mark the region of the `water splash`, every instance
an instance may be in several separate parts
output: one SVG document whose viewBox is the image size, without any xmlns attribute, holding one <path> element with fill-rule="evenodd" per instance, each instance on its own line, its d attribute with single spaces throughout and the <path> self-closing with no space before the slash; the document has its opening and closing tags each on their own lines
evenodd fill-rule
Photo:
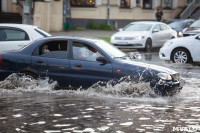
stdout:
<svg viewBox="0 0 200 133">
<path fill-rule="evenodd" d="M 37 80 L 25 75 L 21 75 L 14 73 L 10 75 L 5 79 L 6 80 L 0 82 L 0 88 L 11 90 L 16 89 L 23 89 L 28 91 L 29 90 L 35 90 L 33 89 L 37 90 L 37 89 L 39 90 L 47 88 L 51 90 L 58 84 L 56 83 L 58 82 L 54 81 L 48 79 L 50 78 L 40 79 Z"/>
<path fill-rule="evenodd" d="M 0 87 L 4 90 L 4 94 L 5 92 L 9 93 L 11 91 L 24 93 L 23 92 L 45 93 L 48 94 L 56 94 L 60 95 L 75 94 L 88 96 L 97 95 L 95 96 L 103 95 L 127 97 L 145 97 L 143 96 L 150 97 L 156 97 L 156 95 L 151 88 L 149 84 L 150 83 L 138 82 L 130 82 L 130 77 L 124 77 L 117 81 L 113 81 L 113 80 L 106 82 L 99 82 L 93 85 L 86 90 L 82 89 L 81 87 L 76 90 L 57 90 L 53 89 L 57 86 L 57 82 L 49 80 L 49 78 L 36 80 L 26 76 L 27 75 L 19 75 L 14 73 L 9 76 L 3 81 L 0 82 Z"/>
<path fill-rule="evenodd" d="M 112 81 L 104 82 L 98 82 L 93 85 L 86 90 L 81 90 L 81 87 L 79 90 L 79 94 L 84 94 L 89 96 L 96 95 L 109 95 L 113 96 L 128 97 L 157 97 L 157 96 L 151 88 L 150 85 L 150 83 L 140 82 L 134 82 L 130 81 L 130 77 L 124 77 L 117 81 L 110 80 Z"/>
</svg>

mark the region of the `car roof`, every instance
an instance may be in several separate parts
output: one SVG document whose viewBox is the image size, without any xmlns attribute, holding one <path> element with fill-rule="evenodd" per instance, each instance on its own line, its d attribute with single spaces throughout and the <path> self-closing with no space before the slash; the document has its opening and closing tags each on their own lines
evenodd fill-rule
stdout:
<svg viewBox="0 0 200 133">
<path fill-rule="evenodd" d="M 25 24 L 21 24 L 7 23 L 1 23 L 0 26 L 4 26 L 7 27 L 5 26 L 10 27 L 22 28 L 26 28 L 30 27 L 35 28 L 39 26 Z"/>
<path fill-rule="evenodd" d="M 196 21 L 193 19 L 180 19 L 176 21 L 173 22 L 183 22 L 192 21 Z"/>
<path fill-rule="evenodd" d="M 82 41 L 87 41 L 91 42 L 104 41 L 102 40 L 97 38 L 87 37 L 83 37 L 69 36 L 48 36 L 50 37 L 41 38 L 37 40 L 50 40 L 59 39 L 57 40 L 62 39 L 69 39 L 73 40 L 74 39 Z"/>
<path fill-rule="evenodd" d="M 130 23 L 132 24 L 137 23 L 150 24 L 163 24 L 165 23 L 154 21 L 137 21 Z"/>
</svg>

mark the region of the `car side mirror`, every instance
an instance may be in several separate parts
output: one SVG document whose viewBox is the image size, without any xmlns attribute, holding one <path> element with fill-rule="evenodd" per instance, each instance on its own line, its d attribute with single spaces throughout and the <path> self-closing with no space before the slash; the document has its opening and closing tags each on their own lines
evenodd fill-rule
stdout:
<svg viewBox="0 0 200 133">
<path fill-rule="evenodd" d="M 160 31 L 157 29 L 153 29 L 153 33 L 158 32 Z"/>
<path fill-rule="evenodd" d="M 120 28 L 119 31 L 122 31 L 124 29 Z"/>
<path fill-rule="evenodd" d="M 100 56 L 96 58 L 96 61 L 104 63 L 104 64 L 108 62 L 107 61 L 104 57 Z"/>
</svg>

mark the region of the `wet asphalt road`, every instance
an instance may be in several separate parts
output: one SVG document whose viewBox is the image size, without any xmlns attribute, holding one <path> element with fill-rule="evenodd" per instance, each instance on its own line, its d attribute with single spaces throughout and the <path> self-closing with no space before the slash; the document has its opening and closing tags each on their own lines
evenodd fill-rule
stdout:
<svg viewBox="0 0 200 133">
<path fill-rule="evenodd" d="M 148 84 L 138 84 L 122 83 L 113 87 L 101 88 L 101 91 L 96 91 L 92 88 L 85 90 L 69 91 L 71 90 L 54 90 L 54 83 L 50 84 L 49 85 L 48 80 L 42 80 L 36 83 L 34 82 L 27 86 L 23 86 L 12 90 L 1 88 L 0 93 L 0 133 L 49 133 L 99 133 L 104 132 L 111 133 L 115 133 L 156 132 L 192 132 L 196 131 L 200 132 L 200 71 L 200 67 L 189 64 L 167 64 L 162 60 L 159 59 L 157 52 L 153 53 L 145 53 L 136 52 L 132 53 L 138 57 L 137 61 L 160 65 L 173 69 L 179 72 L 185 81 L 185 85 L 180 93 L 172 97 L 166 97 L 152 96 L 147 94 L 144 96 L 139 96 L 121 95 L 110 92 L 108 94 L 108 90 L 119 89 L 120 92 L 128 89 L 133 86 L 138 88 L 138 90 L 149 89 Z"/>
</svg>

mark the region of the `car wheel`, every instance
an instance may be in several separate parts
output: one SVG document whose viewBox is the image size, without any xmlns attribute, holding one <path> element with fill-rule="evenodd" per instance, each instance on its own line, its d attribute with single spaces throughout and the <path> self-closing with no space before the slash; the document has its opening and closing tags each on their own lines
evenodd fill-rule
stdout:
<svg viewBox="0 0 200 133">
<path fill-rule="evenodd" d="M 188 51 L 184 49 L 175 49 L 177 50 L 173 51 L 172 56 L 172 61 L 175 63 L 188 63 L 190 60 L 190 55 Z"/>
<path fill-rule="evenodd" d="M 35 74 L 34 74 L 27 72 L 22 73 L 20 74 L 25 76 L 25 80 L 27 81 L 31 81 L 38 78 L 37 77 Z"/>
<path fill-rule="evenodd" d="M 150 52 L 152 51 L 152 41 L 149 37 L 146 41 L 145 46 L 145 51 Z"/>
</svg>

